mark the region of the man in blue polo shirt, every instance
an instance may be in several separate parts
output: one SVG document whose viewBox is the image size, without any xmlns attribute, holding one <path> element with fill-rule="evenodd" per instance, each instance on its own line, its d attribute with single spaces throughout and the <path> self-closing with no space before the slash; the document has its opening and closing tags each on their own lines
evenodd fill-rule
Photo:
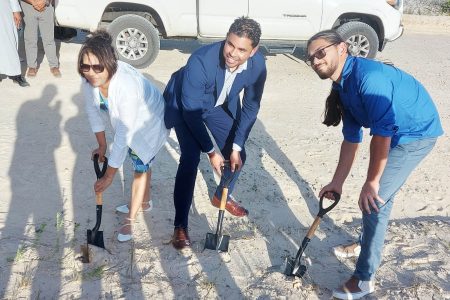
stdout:
<svg viewBox="0 0 450 300">
<path fill-rule="evenodd" d="M 358 299 L 374 291 L 374 277 L 381 260 L 381 255 L 386 231 L 395 195 L 404 183 L 410 174 L 435 145 L 437 137 L 443 134 L 438 112 L 430 96 L 422 85 L 410 75 L 390 65 L 363 58 L 348 56 L 346 43 L 335 31 L 329 30 L 318 33 L 309 40 L 307 45 L 308 57 L 307 62 L 322 80 L 330 78 L 333 82 L 331 91 L 326 101 L 324 124 L 336 126 L 343 120 L 343 140 L 338 164 L 332 181 L 320 190 L 319 196 L 333 198 L 331 191 L 341 194 L 344 182 L 349 173 L 357 151 L 358 145 L 362 140 L 362 127 L 370 129 L 371 140 L 370 149 L 370 160 L 366 180 L 361 189 L 358 204 L 363 214 L 363 223 L 360 244 L 361 249 L 353 276 L 339 289 L 333 291 L 333 296 L 340 299 Z"/>
</svg>

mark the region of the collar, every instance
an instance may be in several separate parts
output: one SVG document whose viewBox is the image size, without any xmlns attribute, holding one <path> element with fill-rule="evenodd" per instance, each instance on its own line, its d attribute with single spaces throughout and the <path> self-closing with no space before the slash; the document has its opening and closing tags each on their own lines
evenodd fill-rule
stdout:
<svg viewBox="0 0 450 300">
<path fill-rule="evenodd" d="M 233 72 L 230 71 L 229 67 L 225 65 L 226 66 L 226 70 L 230 73 L 233 73 L 238 74 L 242 72 L 247 69 L 247 65 L 248 61 L 247 59 L 243 64 L 239 65 L 237 69 Z"/>
<path fill-rule="evenodd" d="M 353 71 L 353 67 L 356 61 L 356 58 L 350 55 L 348 55 L 344 64 L 344 67 L 343 67 L 341 79 L 339 83 L 333 82 L 333 89 L 342 89 L 344 85 L 345 82 L 352 72 Z"/>
</svg>

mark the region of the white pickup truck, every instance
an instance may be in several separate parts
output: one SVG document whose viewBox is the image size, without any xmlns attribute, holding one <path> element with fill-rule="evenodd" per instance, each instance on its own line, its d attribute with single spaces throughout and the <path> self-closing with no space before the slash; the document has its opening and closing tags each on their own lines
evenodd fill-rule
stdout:
<svg viewBox="0 0 450 300">
<path fill-rule="evenodd" d="M 313 35 L 322 30 L 336 28 L 346 40 L 352 54 L 374 58 L 377 52 L 383 50 L 385 43 L 401 36 L 403 29 L 402 22 L 403 0 L 387 0 L 394 5 L 388 4 L 386 0 L 280 0 L 274 1 L 262 0 L 116 0 L 56 0 L 55 16 L 57 25 L 93 31 L 99 28 L 106 28 L 112 34 L 119 58 L 139 68 L 143 68 L 151 64 L 157 56 L 160 48 L 160 39 L 191 38 L 206 40 L 223 39 L 230 25 L 236 17 L 247 16 L 256 20 L 261 24 L 262 31 L 261 44 L 267 48 L 269 52 L 279 52 L 292 51 L 296 45 L 301 45 Z"/>
</svg>

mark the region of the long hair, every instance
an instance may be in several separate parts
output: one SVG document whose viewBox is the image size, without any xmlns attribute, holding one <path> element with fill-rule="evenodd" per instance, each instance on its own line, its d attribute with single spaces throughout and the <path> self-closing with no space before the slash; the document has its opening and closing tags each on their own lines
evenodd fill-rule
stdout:
<svg viewBox="0 0 450 300">
<path fill-rule="evenodd" d="M 117 56 L 114 48 L 112 45 L 112 37 L 107 31 L 103 30 L 97 30 L 90 36 L 87 39 L 80 50 L 78 57 L 78 62 L 77 69 L 79 74 L 84 78 L 84 75 L 80 68 L 81 63 L 82 64 L 84 55 L 91 54 L 97 57 L 99 64 L 103 65 L 108 72 L 110 80 L 115 73 L 116 73 L 118 65 L 117 64 Z"/>
<path fill-rule="evenodd" d="M 326 125 L 327 126 L 335 126 L 339 125 L 344 113 L 343 109 L 342 104 L 338 90 L 332 89 L 331 89 L 330 93 L 326 100 L 324 114 L 324 119 L 322 123 Z"/>
<path fill-rule="evenodd" d="M 339 125 L 342 119 L 344 113 L 342 104 L 338 90 L 331 89 L 330 93 L 326 100 L 324 113 L 324 117 L 323 124 L 330 126 L 335 126 Z M 322 39 L 325 40 L 331 44 L 338 44 L 345 43 L 344 39 L 334 30 L 326 30 L 319 32 L 310 38 L 307 43 L 307 49 L 314 40 Z"/>
</svg>

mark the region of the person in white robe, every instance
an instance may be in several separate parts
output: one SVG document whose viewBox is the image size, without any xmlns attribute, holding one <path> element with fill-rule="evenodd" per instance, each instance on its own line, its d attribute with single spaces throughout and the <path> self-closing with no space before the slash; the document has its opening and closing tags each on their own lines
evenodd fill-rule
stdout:
<svg viewBox="0 0 450 300">
<path fill-rule="evenodd" d="M 30 85 L 21 74 L 21 67 L 18 52 L 18 33 L 17 31 L 22 21 L 21 10 L 18 0 L 2 0 L 0 3 L 0 39 L 3 43 L 0 47 L 0 74 L 6 75 L 16 83 L 23 87 Z"/>
</svg>

